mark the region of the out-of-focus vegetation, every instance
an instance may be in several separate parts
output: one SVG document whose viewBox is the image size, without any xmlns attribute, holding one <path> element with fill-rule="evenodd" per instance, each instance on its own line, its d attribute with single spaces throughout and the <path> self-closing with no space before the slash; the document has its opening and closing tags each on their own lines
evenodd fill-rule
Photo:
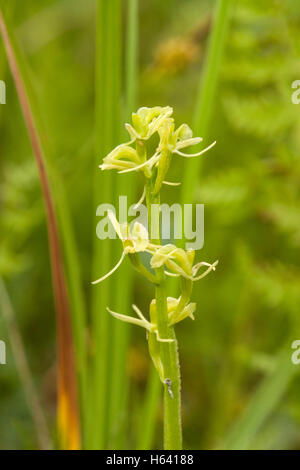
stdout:
<svg viewBox="0 0 300 470">
<path fill-rule="evenodd" d="M 217 145 L 202 159 L 194 202 L 205 203 L 205 245 L 198 256 L 209 260 L 220 259 L 216 273 L 197 284 L 194 295 L 198 308 L 195 322 L 186 321 L 178 329 L 182 374 L 184 448 L 300 448 L 299 366 L 291 365 L 291 341 L 300 338 L 299 306 L 300 302 L 300 272 L 299 259 L 300 237 L 299 197 L 300 187 L 300 128 L 299 107 L 291 102 L 292 82 L 300 78 L 299 47 L 300 1 L 247 0 L 236 3 L 231 12 L 215 97 L 206 139 L 217 140 Z M 37 95 L 40 116 L 44 123 L 53 165 L 62 180 L 70 207 L 81 267 L 85 302 L 89 313 L 94 302 L 94 313 L 87 315 L 84 335 L 87 340 L 89 369 L 98 345 L 92 333 L 96 309 L 90 283 L 96 239 L 95 228 L 95 192 L 92 187 L 103 154 L 94 159 L 94 142 L 101 148 L 99 128 L 94 133 L 95 97 L 95 2 L 91 0 L 29 0 L 18 3 L 13 15 L 14 32 L 19 41 L 30 69 L 31 84 Z M 3 46 L 0 42 L 0 77 L 7 85 L 7 105 L 0 105 L 0 273 L 10 296 L 44 414 L 54 435 L 56 395 L 55 319 L 44 208 L 37 171 Z M 176 120 L 192 125 L 197 92 L 204 65 L 215 2 L 191 0 L 139 1 L 138 106 L 169 105 L 174 107 Z M 111 428 L 105 445 L 134 448 L 144 428 L 138 423 L 144 403 L 150 364 L 142 331 L 126 329 L 116 333 L 126 351 L 123 361 L 114 360 L 126 377 L 112 386 L 113 396 L 119 398 L 119 407 L 110 409 Z M 0 448 L 37 448 L 39 444 L 15 363 L 5 316 L 0 314 L 0 339 L 7 341 L 7 365 L 0 367 Z M 137 274 L 129 284 L 135 302 L 142 308 L 149 303 L 151 292 Z M 133 104 L 121 95 L 119 115 L 108 117 L 120 129 Z M 174 159 L 169 180 L 178 181 L 184 173 L 185 159 Z M 155 415 L 156 431 L 152 447 L 161 447 L 162 412 L 160 404 Z M 178 202 L 181 188 L 166 188 L 163 195 L 166 201 Z M 121 176 L 109 181 L 111 197 L 117 185 L 125 185 Z M 136 201 L 140 190 L 137 183 L 130 195 Z M 106 199 L 99 185 L 100 202 L 112 202 Z M 123 284 L 116 274 L 111 286 Z M 125 50 L 128 36 L 124 34 L 120 37 Z M 124 60 L 121 77 L 127 74 Z M 118 91 L 118 82 L 110 85 Z M 0 309 L 6 308 L 1 300 Z"/>
</svg>

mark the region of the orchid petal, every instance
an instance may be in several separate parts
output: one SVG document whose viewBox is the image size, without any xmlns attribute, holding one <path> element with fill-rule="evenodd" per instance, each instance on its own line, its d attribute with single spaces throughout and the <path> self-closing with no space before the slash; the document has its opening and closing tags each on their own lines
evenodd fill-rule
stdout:
<svg viewBox="0 0 300 470">
<path fill-rule="evenodd" d="M 133 206 L 135 210 L 136 209 L 143 203 L 143 202 L 146 196 L 146 189 L 145 186 L 141 197 L 137 203 Z"/>
<path fill-rule="evenodd" d="M 170 186 L 178 186 L 182 184 L 179 182 L 173 182 L 163 181 L 163 184 Z"/>
<path fill-rule="evenodd" d="M 149 165 L 150 161 L 151 163 L 150 168 L 152 167 L 155 162 L 159 159 L 159 155 L 158 154 L 154 154 L 150 159 L 145 161 L 145 162 L 140 165 L 125 170 L 119 171 L 120 174 L 127 173 L 129 172 L 138 170 L 144 167 Z"/>
<path fill-rule="evenodd" d="M 148 322 L 144 320 L 129 316 L 121 314 L 118 313 L 113 311 L 107 307 L 107 310 L 111 315 L 120 320 L 129 323 L 131 323 L 144 328 L 150 331 L 149 328 Z"/>
<path fill-rule="evenodd" d="M 101 282 L 107 278 L 116 271 L 123 261 L 125 257 L 126 253 L 123 251 L 122 255 L 119 261 L 118 262 L 111 271 L 110 271 L 105 275 L 99 279 L 95 281 L 92 282 L 92 284 L 97 284 Z"/>
<path fill-rule="evenodd" d="M 217 265 L 219 261 L 218 260 L 216 261 L 208 267 L 208 269 L 203 273 L 199 276 L 197 277 L 192 277 L 191 279 L 195 281 L 197 281 L 203 278 L 212 271 L 215 271 Z"/>
<path fill-rule="evenodd" d="M 203 154 L 212 148 L 216 143 L 216 141 L 201 151 L 197 153 L 191 154 L 186 154 L 182 152 L 178 151 L 180 150 L 176 150 L 173 152 L 181 156 L 188 158 L 199 156 Z"/>
</svg>

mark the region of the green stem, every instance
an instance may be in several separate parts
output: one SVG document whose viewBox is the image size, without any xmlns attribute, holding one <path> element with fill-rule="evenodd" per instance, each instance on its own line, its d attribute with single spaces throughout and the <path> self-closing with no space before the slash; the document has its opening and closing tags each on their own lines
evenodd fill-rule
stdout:
<svg viewBox="0 0 300 470">
<path fill-rule="evenodd" d="M 160 338 L 174 340 L 171 342 L 160 342 L 160 357 L 162 362 L 164 375 L 164 449 L 169 450 L 178 450 L 182 449 L 181 412 L 180 381 L 180 372 L 177 341 L 175 335 L 174 328 L 169 326 L 168 321 L 166 281 L 166 277 L 164 271 L 164 266 L 155 270 L 157 281 L 155 290 L 157 317 L 157 325 Z M 160 238 L 152 238 L 152 227 L 155 234 L 161 231 L 155 224 L 160 224 L 159 218 L 152 221 L 151 215 L 151 208 L 153 204 L 160 205 L 160 195 L 153 195 L 153 189 L 154 185 L 152 179 L 148 179 L 146 185 L 146 196 L 148 212 L 148 223 L 150 236 L 152 243 L 161 244 Z"/>
</svg>

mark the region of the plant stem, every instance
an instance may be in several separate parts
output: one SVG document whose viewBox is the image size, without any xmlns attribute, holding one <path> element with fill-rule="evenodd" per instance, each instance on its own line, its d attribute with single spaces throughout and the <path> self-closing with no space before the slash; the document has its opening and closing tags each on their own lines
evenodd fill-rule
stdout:
<svg viewBox="0 0 300 470">
<path fill-rule="evenodd" d="M 163 366 L 164 376 L 164 449 L 169 450 L 178 450 L 182 449 L 181 412 L 180 381 L 180 371 L 177 342 L 175 335 L 174 328 L 169 326 L 168 321 L 166 284 L 166 278 L 163 266 L 155 270 L 157 281 L 155 289 L 157 316 L 157 325 L 160 338 L 174 340 L 171 342 L 160 342 L 160 355 Z M 154 234 L 160 233 L 160 229 L 157 223 L 160 225 L 160 218 L 152 219 L 151 208 L 155 203 L 159 209 L 160 201 L 160 195 L 153 195 L 153 179 L 148 179 L 146 185 L 146 196 L 148 212 L 148 223 L 150 236 L 152 243 L 161 244 L 160 238 L 152 238 L 152 227 Z"/>
</svg>

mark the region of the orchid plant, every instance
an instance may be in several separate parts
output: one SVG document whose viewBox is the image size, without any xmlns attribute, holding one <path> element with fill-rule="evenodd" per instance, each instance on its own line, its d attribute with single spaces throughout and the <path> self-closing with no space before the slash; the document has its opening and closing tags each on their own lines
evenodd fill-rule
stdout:
<svg viewBox="0 0 300 470">
<path fill-rule="evenodd" d="M 150 354 L 164 388 L 164 445 L 166 449 L 182 449 L 180 388 L 180 375 L 177 342 L 173 326 L 187 318 L 194 319 L 196 304 L 190 302 L 194 282 L 198 281 L 216 269 L 217 261 L 211 264 L 203 261 L 194 264 L 195 251 L 179 248 L 173 244 L 162 245 L 161 237 L 155 239 L 139 221 L 132 224 L 119 224 L 113 212 L 109 211 L 108 216 L 115 231 L 123 245 L 121 258 L 112 270 L 93 283 L 96 284 L 102 282 L 116 271 L 127 255 L 135 268 L 155 286 L 155 297 L 150 303 L 148 320 L 136 305 L 132 305 L 137 317 L 130 316 L 107 309 L 116 319 L 145 328 Z M 199 144 L 203 138 L 193 136 L 192 130 L 185 123 L 176 129 L 173 117 L 173 108 L 167 107 L 140 108 L 137 112 L 132 114 L 132 124 L 124 124 L 131 140 L 118 146 L 104 158 L 100 170 L 116 170 L 120 173 L 137 172 L 141 174 L 144 184 L 144 193 L 138 204 L 146 198 L 149 222 L 150 221 L 152 204 L 160 204 L 160 191 L 163 184 L 174 184 L 165 180 L 174 154 L 187 158 L 200 156 L 214 146 L 215 142 L 199 152 L 191 154 L 183 153 L 182 149 Z M 175 298 L 167 296 L 167 276 L 179 277 L 180 281 L 180 296 Z M 149 143 L 155 135 L 158 135 L 159 143 L 153 155 L 149 155 Z M 150 254 L 150 266 L 145 266 L 140 259 L 141 252 Z M 200 268 L 205 268 L 202 273 L 198 275 Z M 155 233 L 159 233 L 159 227 L 155 227 Z"/>
</svg>

